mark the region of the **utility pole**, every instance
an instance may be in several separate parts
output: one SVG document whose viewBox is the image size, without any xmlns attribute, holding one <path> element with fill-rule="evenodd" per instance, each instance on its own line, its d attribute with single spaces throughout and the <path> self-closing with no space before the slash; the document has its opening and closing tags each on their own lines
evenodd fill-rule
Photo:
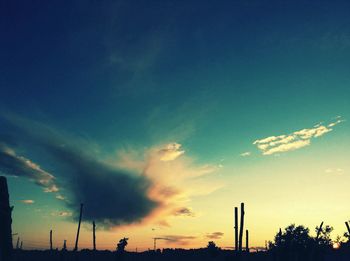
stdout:
<svg viewBox="0 0 350 261">
<path fill-rule="evenodd" d="M 244 221 L 244 214 L 245 216 L 244 207 L 244 203 L 241 203 L 241 213 L 240 224 L 239 241 L 239 252 L 242 252 L 242 241 L 243 237 Z"/>
<path fill-rule="evenodd" d="M 65 251 L 67 250 L 67 245 L 66 244 L 67 240 L 64 240 L 63 246 L 62 250 Z"/>
<path fill-rule="evenodd" d="M 234 224 L 235 240 L 235 250 L 237 253 L 238 249 L 238 207 L 235 207 L 234 210 Z"/>
<path fill-rule="evenodd" d="M 96 228 L 95 221 L 93 221 L 93 250 L 96 251 L 96 237 L 95 230 Z"/>
<path fill-rule="evenodd" d="M 350 227 L 348 222 L 345 222 L 345 224 L 347 228 L 349 234 L 350 236 Z"/>
<path fill-rule="evenodd" d="M 17 237 L 16 248 L 17 249 L 19 249 L 20 239 L 20 237 Z"/>
<path fill-rule="evenodd" d="M 250 231 L 246 230 L 246 251 L 248 254 L 249 250 L 249 232 Z"/>
<path fill-rule="evenodd" d="M 80 206 L 80 211 L 79 220 L 77 232 L 75 246 L 74 251 L 77 251 L 78 249 L 78 244 L 80 229 L 81 222 L 82 216 L 83 206 L 82 202 Z"/>
<path fill-rule="evenodd" d="M 53 249 L 52 242 L 52 230 L 50 230 L 50 251 L 54 250 Z"/>
<path fill-rule="evenodd" d="M 316 238 L 316 242 L 318 242 L 319 237 L 322 230 L 322 227 L 324 222 L 322 221 L 318 229 Z"/>
</svg>

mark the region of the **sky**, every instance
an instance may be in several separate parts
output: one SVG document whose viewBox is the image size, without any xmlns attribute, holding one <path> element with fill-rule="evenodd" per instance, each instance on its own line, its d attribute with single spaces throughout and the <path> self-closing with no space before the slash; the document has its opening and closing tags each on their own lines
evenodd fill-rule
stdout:
<svg viewBox="0 0 350 261">
<path fill-rule="evenodd" d="M 129 237 L 128 251 L 153 249 L 153 237 L 162 237 L 157 243 L 159 248 L 175 247 L 192 248 L 203 247 L 213 239 L 219 247 L 233 247 L 233 208 L 245 202 L 245 226 L 250 232 L 250 246 L 265 246 L 265 240 L 272 240 L 279 228 L 294 223 L 308 226 L 312 234 L 321 221 L 334 227 L 333 237 L 345 233 L 344 221 L 350 220 L 349 191 L 350 173 L 350 79 L 348 71 L 350 67 L 350 3 L 346 1 L 136 1 L 107 1 L 1 1 L 0 6 L 0 174 L 7 176 L 13 213 L 13 231 L 22 239 L 24 249 L 48 248 L 49 230 L 53 230 L 54 247 L 62 248 L 64 238 L 69 249 L 74 247 L 80 203 L 84 204 L 80 248 L 92 248 L 92 220 L 97 224 L 97 249 L 114 249 L 120 238 Z"/>
</svg>

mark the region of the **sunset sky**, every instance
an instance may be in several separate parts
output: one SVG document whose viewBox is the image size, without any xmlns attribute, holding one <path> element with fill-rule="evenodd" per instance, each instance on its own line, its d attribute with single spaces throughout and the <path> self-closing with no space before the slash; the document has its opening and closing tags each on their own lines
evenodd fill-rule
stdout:
<svg viewBox="0 0 350 261">
<path fill-rule="evenodd" d="M 272 240 L 279 228 L 293 223 L 307 225 L 312 232 L 322 221 L 334 227 L 333 238 L 346 232 L 344 221 L 350 220 L 350 124 L 350 1 L 271 1 L 126 1 L 1 1 L 0 9 L 0 174 L 7 176 L 13 213 L 13 232 L 19 235 L 25 249 L 48 248 L 49 230 L 53 230 L 55 247 L 62 248 L 64 238 L 70 250 L 74 245 L 80 203 L 85 203 L 80 248 L 92 248 L 92 220 L 97 222 L 97 249 L 114 249 L 120 238 L 129 237 L 128 251 L 153 249 L 153 237 L 167 238 L 157 242 L 158 248 L 175 247 L 191 248 L 203 247 L 213 239 L 219 247 L 233 247 L 233 208 L 243 202 L 246 206 L 246 227 L 250 232 L 250 246 L 265 246 L 265 240 Z"/>
</svg>

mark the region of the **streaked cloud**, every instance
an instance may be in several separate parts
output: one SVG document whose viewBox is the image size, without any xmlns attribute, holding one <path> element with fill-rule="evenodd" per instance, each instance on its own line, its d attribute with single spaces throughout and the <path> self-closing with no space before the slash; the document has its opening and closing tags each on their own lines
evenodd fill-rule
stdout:
<svg viewBox="0 0 350 261">
<path fill-rule="evenodd" d="M 211 233 L 209 233 L 205 236 L 209 239 L 221 239 L 223 237 L 224 233 L 222 232 L 215 232 Z"/>
<path fill-rule="evenodd" d="M 182 245 L 182 246 L 187 245 L 193 240 L 197 239 L 197 237 L 196 236 L 192 236 L 176 235 L 165 235 L 158 238 L 167 241 L 171 244 Z"/>
<path fill-rule="evenodd" d="M 252 155 L 251 154 L 251 152 L 243 152 L 245 153 L 241 153 L 240 156 L 245 157 Z"/>
<path fill-rule="evenodd" d="M 70 217 L 74 214 L 72 212 L 68 211 L 58 211 L 56 212 L 52 212 L 51 214 L 52 216 L 65 217 Z"/>
<path fill-rule="evenodd" d="M 331 132 L 335 126 L 344 121 L 339 117 L 337 117 L 336 120 L 326 125 L 322 123 L 317 124 L 312 128 L 307 128 L 296 131 L 290 134 L 276 136 L 272 136 L 260 139 L 253 142 L 262 153 L 264 155 L 271 155 L 277 153 L 281 153 L 296 150 L 310 145 L 312 139 L 321 137 L 327 133 Z"/>
<path fill-rule="evenodd" d="M 0 142 L 0 172 L 3 172 L 4 174 L 28 178 L 43 188 L 44 192 L 58 192 L 59 190 L 58 186 L 55 183 L 55 177 L 47 171 L 43 170 L 40 166 L 29 159 L 25 157 L 16 154 L 15 150 L 9 147 L 5 144 Z"/>
<path fill-rule="evenodd" d="M 344 173 L 344 169 L 340 168 L 328 168 L 324 171 L 327 173 L 332 174 L 342 175 Z"/>
<path fill-rule="evenodd" d="M 29 199 L 25 199 L 27 200 L 20 200 L 21 203 L 26 204 L 34 204 L 35 202 L 36 201 Z"/>
</svg>

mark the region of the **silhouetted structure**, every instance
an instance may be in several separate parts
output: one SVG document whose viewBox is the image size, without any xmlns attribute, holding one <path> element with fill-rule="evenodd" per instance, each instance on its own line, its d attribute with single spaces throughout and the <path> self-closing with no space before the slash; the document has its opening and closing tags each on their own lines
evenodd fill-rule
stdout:
<svg viewBox="0 0 350 261">
<path fill-rule="evenodd" d="M 67 251 L 67 245 L 66 244 L 67 240 L 64 240 L 62 251 Z"/>
<path fill-rule="evenodd" d="M 52 242 L 52 230 L 50 230 L 50 251 L 54 250 L 53 249 Z"/>
<path fill-rule="evenodd" d="M 129 239 L 124 237 L 123 239 L 120 239 L 119 243 L 117 245 L 117 252 L 119 253 L 123 253 L 125 250 L 126 245 L 127 247 L 128 242 L 127 242 L 128 240 Z"/>
<path fill-rule="evenodd" d="M 234 222 L 234 226 L 235 240 L 235 251 L 238 251 L 238 207 L 235 207 L 234 210 L 234 218 L 235 218 Z"/>
<path fill-rule="evenodd" d="M 318 227 L 317 232 L 316 241 L 318 241 L 321 231 L 322 231 L 323 221 L 322 221 L 319 228 Z"/>
<path fill-rule="evenodd" d="M 93 221 L 93 250 L 96 251 L 96 237 L 95 230 L 96 228 L 95 221 Z"/>
<path fill-rule="evenodd" d="M 350 227 L 348 222 L 345 222 L 345 224 L 347 228 L 349 234 L 350 236 Z"/>
<path fill-rule="evenodd" d="M 6 178 L 4 176 L 0 176 L 0 260 L 11 260 L 12 258 L 13 247 L 12 242 L 12 229 L 11 227 L 12 223 L 12 219 L 11 215 L 13 208 L 9 204 L 9 196 L 7 182 Z"/>
<path fill-rule="evenodd" d="M 16 245 L 16 249 L 19 249 L 20 239 L 20 237 L 17 237 Z"/>
<path fill-rule="evenodd" d="M 244 207 L 244 203 L 241 203 L 241 212 L 240 223 L 239 240 L 239 252 L 243 251 L 242 250 L 242 245 L 244 224 L 244 214 L 245 216 Z"/>
<path fill-rule="evenodd" d="M 83 204 L 81 203 L 80 207 L 80 211 L 79 220 L 77 232 L 75 246 L 74 251 L 77 251 L 78 250 L 78 246 L 79 236 L 81 223 L 83 208 Z"/>
<path fill-rule="evenodd" d="M 249 232 L 250 231 L 246 230 L 246 252 L 249 252 Z"/>
</svg>

